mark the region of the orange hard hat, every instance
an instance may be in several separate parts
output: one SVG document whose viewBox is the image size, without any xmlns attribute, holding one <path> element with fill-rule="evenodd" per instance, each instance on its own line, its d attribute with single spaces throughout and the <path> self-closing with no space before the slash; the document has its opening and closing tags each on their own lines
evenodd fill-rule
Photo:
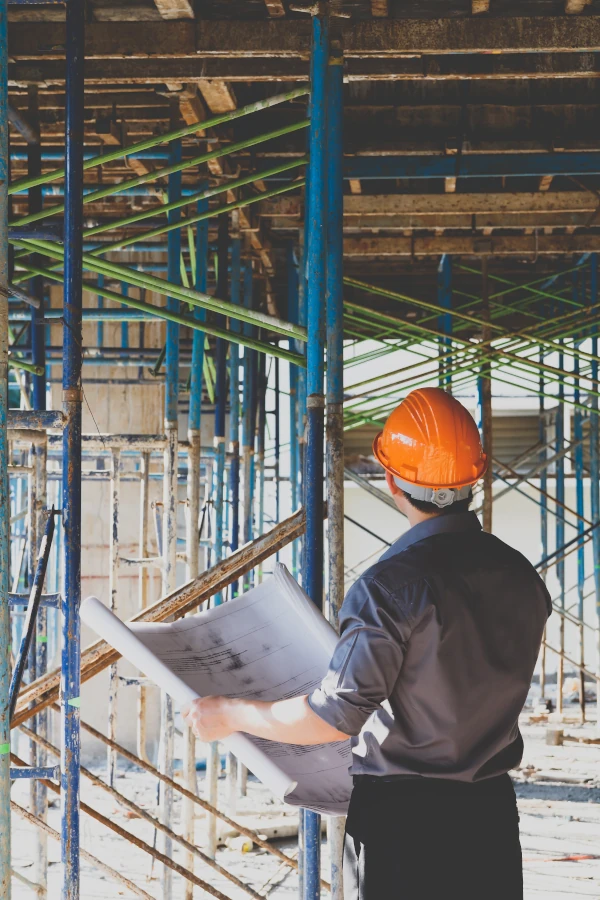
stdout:
<svg viewBox="0 0 600 900">
<path fill-rule="evenodd" d="M 435 489 L 450 488 L 460 489 L 475 484 L 483 475 L 487 467 L 487 458 L 483 451 L 477 426 L 469 412 L 452 396 L 439 388 L 421 388 L 411 392 L 389 416 L 382 431 L 378 434 L 373 443 L 373 451 L 376 458 L 385 469 L 403 481 L 416 486 Z"/>
</svg>

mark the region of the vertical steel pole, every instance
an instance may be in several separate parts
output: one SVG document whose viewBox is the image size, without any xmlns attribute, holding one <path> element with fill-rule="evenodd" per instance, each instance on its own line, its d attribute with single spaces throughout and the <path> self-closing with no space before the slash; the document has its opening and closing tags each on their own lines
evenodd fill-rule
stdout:
<svg viewBox="0 0 600 900">
<path fill-rule="evenodd" d="M 253 415 L 255 408 L 254 400 L 256 388 L 254 381 L 256 351 L 244 347 L 242 438 L 243 473 L 244 481 L 243 520 L 243 538 L 245 543 L 251 542 L 253 534 L 253 512 L 254 480 L 253 463 L 255 428 L 255 419 Z M 252 266 L 251 262 L 247 262 L 244 267 L 243 276 L 243 301 L 246 308 L 252 308 L 253 298 L 253 287 Z M 250 571 L 244 578 L 244 590 L 249 589 L 252 583 L 252 575 Z M 244 333 L 252 336 L 252 325 L 244 324 Z"/>
<path fill-rule="evenodd" d="M 584 613 L 585 578 L 585 548 L 583 534 L 585 527 L 583 519 L 585 513 L 584 498 L 583 422 L 582 412 L 578 407 L 580 400 L 580 363 L 579 356 L 575 353 L 573 369 L 574 404 L 573 413 L 573 439 L 577 445 L 575 449 L 574 461 L 576 488 L 576 512 L 581 518 L 577 518 L 577 532 L 579 539 L 577 550 L 577 578 L 579 629 L 579 660 L 580 664 L 579 685 L 581 720 L 585 723 L 585 680 L 584 669 L 585 665 L 583 617 Z M 575 299 L 583 304 L 585 302 L 584 291 L 583 272 L 577 271 L 573 274 Z M 575 341 L 574 346 L 576 351 L 580 342 Z"/>
<path fill-rule="evenodd" d="M 556 527 L 555 531 L 556 549 L 558 552 L 565 542 L 565 524 L 564 513 L 565 491 L 565 477 L 564 456 L 555 463 L 556 483 L 556 502 L 555 507 Z M 563 711 L 564 652 L 565 648 L 565 618 L 561 615 L 559 625 L 559 652 L 557 672 L 557 702 L 556 707 L 559 714 Z M 555 414 L 555 453 L 560 454 L 564 447 L 564 381 L 560 380 L 558 387 L 558 404 Z M 565 585 L 565 565 L 564 560 L 558 559 L 556 566 L 560 592 L 560 606 L 564 611 L 566 598 Z M 558 368 L 564 368 L 564 353 L 560 350 Z"/>
<path fill-rule="evenodd" d="M 0 243 L 0 596 L 0 896 L 9 900 L 11 896 L 10 781 L 10 724 L 9 720 L 10 650 L 11 639 L 8 599 L 10 563 L 10 525 L 7 424 L 8 392 L 8 188 L 9 169 L 8 148 L 8 106 L 7 85 L 8 63 L 7 30 L 7 0 L 0 0 Z"/>
<path fill-rule="evenodd" d="M 188 429 L 189 452 L 188 457 L 188 491 L 186 535 L 187 580 L 197 577 L 200 571 L 199 548 L 199 533 L 201 470 L 201 419 L 205 333 L 194 329 L 192 340 L 192 351 Z M 196 234 L 196 258 L 195 289 L 206 293 L 208 257 L 208 220 L 198 222 Z M 183 739 L 183 765 L 185 784 L 189 791 L 196 793 L 197 788 L 196 765 L 196 740 L 193 731 L 185 725 Z M 195 804 L 185 796 L 182 801 L 182 816 L 184 837 L 191 843 L 195 843 Z M 186 881 L 184 889 L 185 900 L 193 900 L 193 885 Z M 194 855 L 187 852 L 185 860 L 186 869 L 194 871 Z M 205 311 L 195 306 L 194 317 L 199 321 L 205 321 Z M 198 202 L 198 213 L 208 210 L 208 199 Z M 205 188 L 206 181 L 199 188 Z"/>
<path fill-rule="evenodd" d="M 30 293 L 40 301 L 39 309 L 31 308 L 31 338 L 32 362 L 37 365 L 45 366 L 45 334 L 44 311 L 44 295 L 43 280 L 39 275 L 30 280 Z M 32 375 L 32 408 L 38 410 L 46 410 L 46 376 L 45 371 L 43 375 Z M 27 145 L 28 165 L 28 176 L 35 177 L 40 175 L 42 170 L 41 161 L 41 146 L 39 142 Z M 38 89 L 35 84 L 28 87 L 28 111 L 29 121 L 33 128 L 39 131 L 39 108 Z M 28 212 L 32 214 L 41 211 L 43 203 L 41 185 L 29 188 L 28 197 Z M 34 255 L 31 262 L 36 265 L 40 258 Z"/>
<path fill-rule="evenodd" d="M 84 98 L 84 42 L 85 16 L 84 5 L 76 0 L 68 0 L 66 7 L 66 96 L 65 125 L 66 135 L 64 236 L 65 240 L 63 358 L 63 409 L 65 416 L 63 439 L 63 467 L 64 596 L 62 640 L 61 717 L 63 740 L 61 750 L 61 853 L 63 869 L 62 900 L 78 900 L 80 891 L 79 847 L 80 737 L 80 629 L 79 610 L 81 598 L 81 489 L 82 345 L 82 282 Z"/>
<path fill-rule="evenodd" d="M 540 498 L 541 520 L 541 558 L 545 559 L 548 555 L 548 505 L 547 496 L 548 476 L 547 467 L 545 464 L 540 473 L 540 487 L 542 492 Z M 540 369 L 539 384 L 539 439 L 543 448 L 540 454 L 540 461 L 544 463 L 548 455 L 547 446 L 547 435 L 544 392 L 545 388 L 544 370 Z M 540 668 L 540 692 L 541 700 L 545 701 L 546 685 L 546 647 L 544 642 L 541 649 Z M 541 348 L 538 356 L 541 364 L 544 359 L 544 354 Z M 542 576 L 545 582 L 548 570 L 544 570 Z"/>
<path fill-rule="evenodd" d="M 327 120 L 326 103 L 329 43 L 328 38 L 328 18 L 313 15 L 313 35 L 311 65 L 311 90 L 310 153 L 308 193 L 307 298 L 308 326 L 307 363 L 307 423 L 305 475 L 305 491 L 306 527 L 304 561 L 304 590 L 319 609 L 323 608 L 323 570 L 324 566 L 323 527 L 324 401 L 324 366 L 326 270 L 327 216 L 326 212 Z M 317 900 L 320 896 L 320 860 L 321 832 L 320 815 L 307 810 L 304 813 L 304 900 Z"/>
<path fill-rule="evenodd" d="M 590 403 L 591 407 L 590 424 L 590 471 L 591 493 L 591 519 L 594 524 L 600 520 L 600 473 L 599 442 L 600 436 L 599 417 L 599 404 L 597 396 L 592 396 Z M 599 622 L 596 635 L 597 651 L 597 730 L 600 730 L 600 528 L 595 528 L 592 534 L 595 598 L 596 611 Z M 594 308 L 598 301 L 598 258 L 595 252 L 590 259 L 590 304 Z M 594 326 L 592 334 L 592 355 L 598 357 L 598 327 Z M 592 359 L 591 368 L 591 374 L 594 385 L 598 383 L 598 363 Z"/>
<path fill-rule="evenodd" d="M 121 451 L 117 448 L 112 448 L 111 453 L 110 488 L 110 558 L 109 581 L 110 610 L 117 613 L 118 607 L 119 538 L 120 469 L 121 465 Z M 108 736 L 112 741 L 117 742 L 117 717 L 119 680 L 118 663 L 114 663 L 109 669 L 108 722 Z M 113 788 L 117 773 L 118 758 L 116 751 L 107 747 L 107 764 L 108 782 Z"/>
<path fill-rule="evenodd" d="M 141 455 L 140 501 L 139 546 L 139 556 L 143 559 L 148 558 L 149 553 L 148 538 L 150 505 L 149 486 L 150 461 L 151 457 L 150 451 L 143 451 Z M 147 688 L 141 684 L 138 689 L 137 755 L 144 761 L 148 761 L 147 749 Z M 149 571 L 145 566 L 140 566 L 138 576 L 138 587 L 139 607 L 140 611 L 147 607 L 148 601 Z"/>
<path fill-rule="evenodd" d="M 219 562 L 223 557 L 224 531 L 224 487 L 226 450 L 225 445 L 225 431 L 227 396 L 227 342 L 220 337 L 216 342 L 216 357 L 215 420 L 214 443 L 216 454 L 215 528 L 215 562 Z M 218 238 L 218 273 L 217 296 L 222 299 L 228 298 L 229 232 L 229 219 L 228 214 L 219 215 Z M 223 598 L 220 592 L 214 599 L 215 604 L 221 603 Z M 218 320 L 221 324 L 224 317 L 218 316 Z"/>
<path fill-rule="evenodd" d="M 274 452 L 275 457 L 273 473 L 275 492 L 275 521 L 278 523 L 280 519 L 280 488 L 281 472 L 280 459 L 281 445 L 280 422 L 280 361 L 278 357 L 273 360 L 274 372 Z M 279 551 L 276 552 L 276 561 L 279 561 Z"/>
<path fill-rule="evenodd" d="M 493 475 L 493 471 L 492 396 L 491 364 L 484 362 L 481 367 L 481 374 L 478 380 L 480 411 L 480 426 L 484 450 L 487 455 L 489 462 L 483 481 L 483 508 L 482 523 L 484 531 L 492 533 Z M 487 322 L 490 318 L 488 268 L 488 257 L 482 257 L 482 318 Z M 491 330 L 487 325 L 482 328 L 482 342 L 489 342 L 491 338 Z"/>
<path fill-rule="evenodd" d="M 298 506 L 299 452 L 299 437 L 297 427 L 298 382 L 298 367 L 289 363 L 289 410 L 290 430 L 289 434 L 290 458 L 290 490 L 291 508 L 294 512 Z M 293 245 L 290 241 L 287 248 L 286 260 L 287 278 L 288 320 L 294 323 L 298 323 L 298 274 Z M 292 543 L 292 573 L 294 578 L 298 578 L 298 543 L 295 539 Z M 298 343 L 290 338 L 289 345 L 290 349 L 296 349 Z"/>
<path fill-rule="evenodd" d="M 230 347 L 230 453 L 231 457 L 230 468 L 231 527 L 230 532 L 230 553 L 236 552 L 239 545 L 239 494 L 240 472 L 240 393 L 239 370 L 240 364 L 239 345 L 231 342 Z M 231 249 L 231 301 L 240 304 L 241 251 L 241 240 L 238 234 L 233 237 Z M 234 582 L 231 587 L 231 596 L 235 597 L 238 593 L 238 582 Z M 232 322 L 230 327 L 234 330 L 239 330 L 239 324 Z"/>
<path fill-rule="evenodd" d="M 257 422 L 256 461 L 256 477 L 258 484 L 257 496 L 258 504 L 258 517 L 257 530 L 259 535 L 264 534 L 265 466 L 266 407 L 266 395 L 268 379 L 266 372 L 266 358 L 264 354 L 260 354 L 258 361 L 258 399 Z M 258 567 L 257 574 L 258 582 L 262 582 L 262 562 Z"/>
<path fill-rule="evenodd" d="M 328 578 L 328 614 L 330 622 L 338 630 L 338 616 L 344 597 L 344 499 L 343 352 L 343 56 L 341 50 L 332 46 L 328 68 L 327 115 L 327 250 L 326 267 L 327 419 L 327 428 Z M 328 817 L 328 836 L 331 864 L 331 900 L 343 900 L 342 866 L 345 823 L 344 817 Z"/>
<path fill-rule="evenodd" d="M 438 267 L 438 305 L 448 309 L 452 309 L 452 262 L 450 254 L 443 254 L 440 259 Z M 451 337 L 439 338 L 439 345 L 442 356 L 439 362 L 439 374 L 438 385 L 450 393 L 452 389 L 452 360 L 448 353 L 451 347 Z M 447 335 L 452 335 L 452 317 L 449 313 L 438 316 L 438 328 Z"/>
<path fill-rule="evenodd" d="M 165 384 L 165 431 L 167 438 L 167 447 L 165 451 L 163 509 L 163 592 L 167 594 L 176 587 L 178 498 L 177 494 L 178 442 L 179 344 L 179 325 L 167 321 L 166 329 Z M 164 693 L 161 706 L 161 770 L 172 779 L 173 776 L 174 736 L 174 712 L 172 699 Z M 168 233 L 168 280 L 176 284 L 180 284 L 181 234 L 179 228 Z M 161 782 L 160 793 L 160 818 L 163 823 L 171 827 L 173 820 L 173 789 Z M 169 176 L 168 189 L 170 203 L 181 198 L 182 176 L 180 172 Z M 172 870 L 163 865 L 162 876 L 163 900 L 172 900 Z M 175 164 L 181 161 L 181 140 L 176 140 L 170 144 L 170 163 Z M 163 851 L 167 856 L 172 857 L 172 840 L 166 834 L 163 839 Z M 167 298 L 167 308 L 179 312 L 179 301 L 174 298 Z M 180 210 L 172 210 L 169 214 L 169 224 L 180 221 Z M 174 104 L 171 117 L 173 127 L 178 121 L 178 113 Z"/>
<path fill-rule="evenodd" d="M 31 573 L 35 571 L 41 537 L 43 533 L 43 511 L 46 504 L 47 490 L 47 444 L 34 443 L 31 448 L 30 461 L 33 470 L 29 477 L 32 488 L 29 504 Z M 39 308 L 31 310 L 31 341 L 32 363 L 44 367 L 44 374 L 32 376 L 32 409 L 37 410 L 46 410 L 45 335 L 44 310 L 44 286 L 42 277 L 36 276 L 30 281 L 29 292 L 39 300 Z M 43 675 L 47 667 L 47 610 L 41 607 L 36 615 L 36 641 L 30 656 L 30 680 Z M 36 829 L 34 859 L 35 857 L 34 882 L 46 891 L 48 863 L 47 835 L 42 829 Z M 31 810 L 42 821 L 47 821 L 47 787 L 40 779 L 31 779 Z M 27 144 L 28 176 L 36 177 L 41 174 L 41 144 L 37 142 Z M 28 90 L 28 114 L 30 125 L 39 132 L 39 98 L 37 85 L 29 85 Z M 28 189 L 28 210 L 30 214 L 40 212 L 43 205 L 41 185 Z M 29 749 L 31 764 L 35 766 L 45 766 L 47 762 L 47 752 L 34 741 L 30 741 Z M 44 710 L 34 718 L 32 729 L 43 738 L 48 738 L 48 711 Z M 38 264 L 39 258 L 33 254 L 32 265 Z"/>
</svg>

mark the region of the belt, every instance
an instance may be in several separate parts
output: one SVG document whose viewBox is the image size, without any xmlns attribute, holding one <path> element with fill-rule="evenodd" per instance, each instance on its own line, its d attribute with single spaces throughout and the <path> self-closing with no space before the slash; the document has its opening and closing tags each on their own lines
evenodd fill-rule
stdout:
<svg viewBox="0 0 600 900">
<path fill-rule="evenodd" d="M 416 774 L 408 774 L 384 775 L 378 776 L 362 774 L 363 775 L 353 775 L 353 781 L 354 785 L 363 784 L 373 784 L 392 783 L 410 781 L 419 781 L 423 779 L 423 776 Z"/>
</svg>

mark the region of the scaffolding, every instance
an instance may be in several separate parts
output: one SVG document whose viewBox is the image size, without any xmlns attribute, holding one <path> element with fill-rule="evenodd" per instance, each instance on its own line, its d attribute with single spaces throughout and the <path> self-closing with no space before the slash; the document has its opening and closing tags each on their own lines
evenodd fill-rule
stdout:
<svg viewBox="0 0 600 900">
<path fill-rule="evenodd" d="M 138 621 L 159 622 L 227 601 L 262 577 L 264 563 L 289 546 L 294 576 L 335 626 L 346 581 L 360 572 L 360 564 L 344 565 L 344 522 L 389 542 L 344 513 L 344 484 L 350 481 L 390 505 L 367 471 L 345 464 L 344 441 L 352 431 L 378 428 L 404 392 L 428 383 L 477 398 L 480 431 L 493 466 L 474 499 L 486 530 L 492 531 L 494 504 L 515 491 L 539 509 L 541 554 L 535 568 L 558 584 L 553 606 L 561 621 L 558 647 L 544 641 L 540 672 L 541 698 L 546 697 L 549 654 L 557 658 L 556 714 L 562 717 L 565 663 L 578 673 L 579 719 L 586 720 L 586 680 L 594 682 L 600 699 L 598 622 L 585 619 L 585 599 L 593 597 L 600 616 L 600 501 L 597 255 L 585 252 L 561 271 L 528 280 L 508 279 L 485 254 L 479 267 L 444 252 L 439 259 L 436 299 L 414 296 L 343 274 L 344 178 L 456 177 L 456 163 L 356 158 L 344 167 L 342 131 L 344 78 L 343 43 L 319 4 L 312 9 L 310 65 L 306 60 L 304 85 L 182 127 L 175 113 L 169 131 L 93 155 L 84 143 L 84 4 L 71 0 L 66 3 L 66 139 L 63 166 L 51 170 L 35 124 L 35 97 L 28 122 L 10 119 L 26 135 L 28 176 L 9 181 L 7 0 L 0 0 L 0 466 L 0 894 L 9 900 L 11 892 L 10 810 L 37 828 L 37 863 L 31 891 L 47 895 L 48 837 L 61 844 L 63 900 L 79 900 L 82 858 L 135 896 L 152 900 L 153 895 L 80 845 L 81 813 L 131 843 L 161 866 L 161 897 L 173 900 L 173 873 L 184 878 L 186 900 L 195 889 L 228 900 L 210 881 L 212 871 L 252 898 L 264 896 L 217 861 L 218 819 L 298 873 L 302 898 L 316 900 L 324 890 L 341 900 L 342 820 L 328 823 L 332 871 L 322 878 L 320 815 L 301 811 L 298 857 L 283 851 L 235 818 L 235 797 L 248 775 L 232 756 L 228 759 L 229 811 L 218 809 L 219 747 L 209 748 L 204 797 L 198 796 L 194 736 L 188 729 L 183 736 L 182 782 L 174 777 L 175 712 L 169 696 L 161 697 L 159 764 L 149 761 L 147 687 L 140 678 L 128 683 L 138 693 L 137 753 L 118 742 L 119 697 L 124 688 L 116 653 L 101 640 L 82 650 L 80 632 L 82 483 L 107 483 L 110 492 L 109 603 L 119 613 L 119 579 L 124 568 L 138 576 Z M 137 368 L 141 383 L 164 383 L 164 428 L 161 434 L 82 433 L 85 365 Z M 244 251 L 240 224 L 252 205 L 290 196 L 302 197 L 306 208 L 295 239 L 286 245 L 286 319 L 273 301 L 267 268 Z M 493 385 L 514 387 L 540 404 L 537 442 L 511 460 L 494 454 Z M 196 154 L 183 140 L 244 118 L 260 122 L 260 112 L 277 107 L 292 109 L 293 122 Z M 228 158 L 296 133 L 306 133 L 306 153 L 242 175 L 224 167 Z M 162 842 L 153 846 L 79 799 L 82 777 L 151 826 Z M 129 798 L 116 787 L 119 762 L 125 759 L 155 780 L 160 794 L 156 816 Z M 81 718 L 81 685 L 105 670 L 108 674 L 106 734 Z M 122 486 L 129 481 L 139 486 L 138 556 L 123 556 Z M 115 197 L 144 199 L 143 209 L 92 225 L 84 218 L 85 205 Z M 106 779 L 80 765 L 82 730 L 106 749 Z M 116 161 L 131 163 L 134 176 L 94 187 L 84 175 Z M 160 347 L 132 346 L 128 326 L 164 322 Z M 502 172 L 509 161 L 462 159 L 460 176 Z M 48 372 L 62 364 L 62 409 L 46 409 Z M 287 437 L 290 516 L 282 519 L 280 452 Z M 11 782 L 20 777 L 32 781 L 29 810 L 10 800 Z M 203 398 L 214 411 L 214 445 L 202 445 Z M 47 825 L 49 794 L 61 797 L 61 833 Z M 185 485 L 185 547 L 178 545 L 178 485 Z M 199 848 L 193 831 L 196 808 L 207 813 L 206 842 Z M 467 293 L 453 283 L 456 271 L 479 278 L 478 293 Z M 281 434 L 283 371 L 287 373 L 289 435 Z M 109 323 L 121 324 L 121 347 L 107 347 L 103 328 Z M 356 367 L 385 360 L 378 374 L 353 381 Z M 27 197 L 28 214 L 9 217 L 10 198 Z M 29 760 L 17 756 L 11 728 L 28 740 Z M 584 162 L 556 153 L 551 164 L 563 171 Z M 83 346 L 83 326 L 96 322 L 97 346 Z M 577 630 L 578 654 L 567 653 L 566 627 Z M 160 577 L 161 599 L 150 603 L 150 574 Z M 173 827 L 174 796 L 183 798 L 181 829 Z M 274 522 L 267 521 L 266 481 L 274 491 Z M 63 289 L 63 307 L 48 304 L 49 286 Z M 182 396 L 188 395 L 185 440 L 179 434 Z M 568 585 L 565 562 L 575 554 L 577 582 Z M 531 156 L 529 170 L 547 175 L 548 161 Z M 59 742 L 51 741 L 53 715 L 60 717 Z M 265 281 L 266 304 L 257 303 L 257 282 Z M 265 447 L 272 417 L 273 465 Z M 162 484 L 162 500 L 151 501 L 151 484 Z M 575 506 L 566 501 L 568 480 L 575 484 Z M 186 582 L 178 584 L 177 562 L 185 562 Z M 174 859 L 174 846 L 185 850 L 185 866 Z M 184 186 L 182 175 L 190 170 L 198 183 Z M 62 346 L 48 339 L 62 325 Z M 57 648 L 61 667 L 47 668 Z M 108 389 L 116 379 L 97 379 Z M 587 660 L 591 641 L 597 658 Z M 144 256 L 131 264 L 128 252 Z"/>
</svg>

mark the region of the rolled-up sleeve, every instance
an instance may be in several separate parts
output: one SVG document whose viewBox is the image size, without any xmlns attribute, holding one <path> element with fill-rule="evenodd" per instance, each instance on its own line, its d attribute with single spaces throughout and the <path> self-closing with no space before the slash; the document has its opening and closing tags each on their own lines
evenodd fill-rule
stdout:
<svg viewBox="0 0 600 900">
<path fill-rule="evenodd" d="M 409 624 L 394 597 L 374 578 L 363 577 L 350 589 L 343 603 L 340 615 L 340 638 L 334 652 L 329 670 L 322 683 L 308 698 L 309 705 L 318 716 L 343 733 L 354 736 L 359 734 L 364 724 L 370 716 L 390 695 L 399 675 L 410 630 Z"/>
</svg>

